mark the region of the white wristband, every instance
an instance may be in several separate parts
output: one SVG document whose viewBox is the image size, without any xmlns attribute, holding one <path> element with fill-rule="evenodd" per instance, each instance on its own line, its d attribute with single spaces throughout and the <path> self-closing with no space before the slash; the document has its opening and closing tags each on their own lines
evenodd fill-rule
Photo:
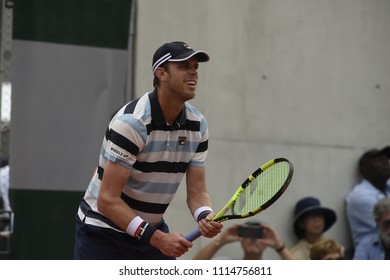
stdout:
<svg viewBox="0 0 390 280">
<path fill-rule="evenodd" d="M 129 224 L 126 231 L 128 234 L 134 237 L 139 227 L 144 221 L 141 217 L 137 216 L 129 223 Z"/>
<path fill-rule="evenodd" d="M 212 208 L 211 208 L 208 206 L 202 206 L 198 208 L 194 213 L 194 217 L 195 221 L 198 221 L 199 216 L 203 213 L 207 211 L 208 212 L 213 212 Z"/>
</svg>

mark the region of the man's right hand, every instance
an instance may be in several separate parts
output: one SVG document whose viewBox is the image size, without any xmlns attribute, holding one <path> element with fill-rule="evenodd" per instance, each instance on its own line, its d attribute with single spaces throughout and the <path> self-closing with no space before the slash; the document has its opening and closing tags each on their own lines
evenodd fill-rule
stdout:
<svg viewBox="0 0 390 280">
<path fill-rule="evenodd" d="M 192 242 L 185 239 L 182 234 L 176 233 L 165 233 L 159 230 L 154 232 L 149 241 L 150 245 L 151 245 L 160 250 L 164 255 L 172 257 L 179 257 L 186 253 L 192 246 Z"/>
</svg>

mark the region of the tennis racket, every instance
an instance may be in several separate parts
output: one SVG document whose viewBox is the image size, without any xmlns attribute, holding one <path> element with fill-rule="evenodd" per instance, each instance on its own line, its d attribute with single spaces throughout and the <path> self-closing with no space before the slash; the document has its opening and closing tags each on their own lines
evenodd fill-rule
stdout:
<svg viewBox="0 0 390 280">
<path fill-rule="evenodd" d="M 248 177 L 237 190 L 222 210 L 213 217 L 212 221 L 223 222 L 228 220 L 246 218 L 259 213 L 266 209 L 271 205 L 284 193 L 291 181 L 293 174 L 293 165 L 286 158 L 279 158 L 268 161 L 259 168 Z M 198 228 L 185 235 L 185 239 L 189 241 L 195 241 L 201 234 Z M 231 209 L 231 214 L 226 213 Z"/>
</svg>

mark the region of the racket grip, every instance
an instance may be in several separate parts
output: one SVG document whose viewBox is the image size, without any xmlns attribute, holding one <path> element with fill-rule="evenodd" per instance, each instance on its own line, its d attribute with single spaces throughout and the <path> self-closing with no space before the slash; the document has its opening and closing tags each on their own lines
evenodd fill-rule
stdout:
<svg viewBox="0 0 390 280">
<path fill-rule="evenodd" d="M 185 239 L 191 242 L 195 240 L 196 239 L 201 236 L 201 234 L 199 230 L 199 228 L 197 228 L 192 231 L 188 233 L 184 236 Z"/>
</svg>

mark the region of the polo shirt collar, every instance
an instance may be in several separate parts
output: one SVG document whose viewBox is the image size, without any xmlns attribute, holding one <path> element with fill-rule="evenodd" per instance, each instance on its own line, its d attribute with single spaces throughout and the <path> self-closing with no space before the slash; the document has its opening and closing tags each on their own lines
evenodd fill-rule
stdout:
<svg viewBox="0 0 390 280">
<path fill-rule="evenodd" d="M 152 121 L 155 125 L 162 126 L 167 126 L 167 123 L 164 117 L 157 96 L 157 92 L 155 88 L 154 91 L 150 93 L 149 94 L 149 98 L 151 106 L 151 111 Z M 173 126 L 179 125 L 180 126 L 184 126 L 186 123 L 186 108 L 184 105 L 183 108 L 174 122 Z"/>
</svg>

